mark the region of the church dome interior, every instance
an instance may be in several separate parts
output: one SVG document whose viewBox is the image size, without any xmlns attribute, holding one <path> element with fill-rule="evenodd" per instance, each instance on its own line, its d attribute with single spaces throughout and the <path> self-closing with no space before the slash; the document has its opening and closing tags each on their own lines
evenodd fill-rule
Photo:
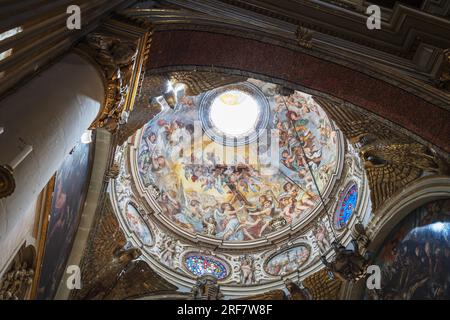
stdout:
<svg viewBox="0 0 450 320">
<path fill-rule="evenodd" d="M 230 0 L 80 1 L 68 7 L 66 1 L 54 0 L 45 5 L 28 2 L 0 4 L 4 18 L 0 27 L 0 300 L 186 300 L 260 301 L 291 300 L 450 300 L 450 2 L 445 0 L 393 1 L 375 0 Z M 198 315 L 185 304 L 177 315 Z"/>
<path fill-rule="evenodd" d="M 120 147 L 115 156 L 120 169 L 118 176 L 110 186 L 110 197 L 123 230 L 132 244 L 141 248 L 144 257 L 166 278 L 181 286 L 192 285 L 197 277 L 212 274 L 221 280 L 223 294 L 242 296 L 246 291 L 243 286 L 251 285 L 247 292 L 263 292 L 269 287 L 282 288 L 286 279 L 304 277 L 320 266 L 319 256 L 330 248 L 332 231 L 343 237 L 349 227 L 367 220 L 370 213 L 367 209 L 356 213 L 356 208 L 365 208 L 370 204 L 360 160 L 353 150 L 347 150 L 348 143 L 312 96 L 296 90 L 288 95 L 280 94 L 281 88 L 274 84 L 250 78 L 245 81 L 222 86 L 195 96 L 183 96 L 173 109 L 168 106 L 133 135 L 130 141 Z M 240 114 L 239 108 L 250 110 L 254 117 Z M 262 267 L 258 273 L 253 271 L 256 265 Z M 240 116 L 244 118 L 240 123 L 234 120 Z M 352 166 L 345 162 L 346 157 L 351 160 Z M 331 215 L 323 211 L 324 204 Z M 351 169 L 353 174 L 342 174 Z M 265 289 L 258 289 L 263 283 Z"/>
</svg>

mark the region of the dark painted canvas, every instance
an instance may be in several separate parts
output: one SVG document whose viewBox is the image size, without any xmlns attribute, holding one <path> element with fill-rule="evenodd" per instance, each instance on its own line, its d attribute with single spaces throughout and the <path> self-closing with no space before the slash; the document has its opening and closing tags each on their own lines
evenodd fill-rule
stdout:
<svg viewBox="0 0 450 320">
<path fill-rule="evenodd" d="M 94 152 L 94 143 L 86 144 L 78 143 L 68 156 L 65 159 L 62 165 L 56 174 L 52 203 L 48 225 L 45 244 L 45 248 L 37 296 L 38 299 L 52 299 L 55 295 L 61 278 L 64 272 L 65 265 L 71 250 L 74 238 L 79 224 L 87 193 L 92 169 Z"/>
<path fill-rule="evenodd" d="M 450 300 L 450 199 L 427 203 L 412 212 L 401 222 L 397 225 L 387 238 L 376 257 L 376 263 L 381 269 L 381 290 L 368 290 L 367 297 L 373 299 L 387 299 L 391 300 L 404 299 L 434 299 Z"/>
</svg>

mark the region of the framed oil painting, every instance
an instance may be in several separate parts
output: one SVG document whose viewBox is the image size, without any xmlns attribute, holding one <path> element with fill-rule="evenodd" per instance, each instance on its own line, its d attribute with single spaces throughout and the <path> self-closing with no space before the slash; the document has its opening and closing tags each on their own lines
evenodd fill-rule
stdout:
<svg viewBox="0 0 450 320">
<path fill-rule="evenodd" d="M 375 262 L 381 268 L 381 290 L 367 290 L 366 297 L 370 299 L 397 300 L 450 300 L 450 199 L 430 202 L 416 209 L 399 223 L 386 239 L 378 253 Z"/>
<path fill-rule="evenodd" d="M 36 298 L 42 300 L 53 299 L 55 295 L 60 281 L 63 275 L 66 263 L 70 253 L 85 203 L 92 170 L 94 154 L 94 143 L 84 144 L 80 142 L 74 148 L 66 158 L 56 174 L 51 208 L 50 210 L 40 275 Z"/>
</svg>

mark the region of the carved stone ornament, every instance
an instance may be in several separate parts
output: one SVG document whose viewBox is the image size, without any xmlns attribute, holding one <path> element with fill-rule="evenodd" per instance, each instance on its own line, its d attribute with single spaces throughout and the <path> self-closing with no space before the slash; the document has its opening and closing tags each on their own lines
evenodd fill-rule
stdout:
<svg viewBox="0 0 450 320">
<path fill-rule="evenodd" d="M 217 284 L 217 280 L 214 276 L 206 275 L 199 278 L 196 283 L 192 289 L 191 294 L 193 300 L 219 300 L 223 298 L 223 295 L 220 290 L 220 286 Z"/>
<path fill-rule="evenodd" d="M 274 218 L 270 223 L 270 227 L 271 226 L 273 230 L 277 230 L 283 228 L 285 225 L 286 227 L 287 222 L 284 217 L 280 217 L 282 216 Z"/>
<path fill-rule="evenodd" d="M 296 35 L 298 44 L 303 47 L 308 49 L 312 48 L 312 31 L 308 29 L 300 26 L 297 28 Z"/>
<path fill-rule="evenodd" d="M 450 91 L 450 49 L 446 49 L 443 53 L 443 58 L 440 69 L 438 73 L 437 81 L 436 84 L 439 88 Z"/>
<path fill-rule="evenodd" d="M 369 245 L 371 241 L 366 232 L 366 230 L 362 223 L 358 223 L 354 225 L 353 230 L 353 234 L 355 235 L 355 239 L 360 247 L 363 248 L 367 248 Z"/>
<path fill-rule="evenodd" d="M 34 272 L 33 268 L 29 268 L 26 262 L 16 262 L 11 270 L 4 275 L 2 279 L 0 279 L 0 300 L 17 300 L 24 299 L 26 293 L 33 282 Z"/>
<path fill-rule="evenodd" d="M 3 198 L 7 197 L 13 193 L 15 189 L 15 182 L 13 174 L 13 171 L 11 167 L 7 165 L 0 165 L 0 199 Z"/>
<path fill-rule="evenodd" d="M 289 293 L 288 299 L 291 300 L 311 300 L 311 297 L 306 288 L 301 283 L 300 285 L 296 283 L 289 279 L 285 281 L 286 287 Z"/>
<path fill-rule="evenodd" d="M 105 176 L 108 182 L 109 179 L 116 179 L 119 175 L 120 171 L 120 167 L 118 163 L 116 162 L 114 162 L 111 166 L 109 170 L 106 172 Z"/>
<path fill-rule="evenodd" d="M 336 242 L 333 242 L 333 248 L 335 252 L 335 255 L 332 262 L 328 262 L 325 257 L 326 256 L 321 256 L 321 260 L 328 270 L 332 272 L 335 276 L 344 281 L 356 281 L 364 277 L 366 273 L 367 268 L 370 263 L 369 257 L 364 256 L 360 253 L 359 246 L 356 240 L 351 241 L 354 247 L 354 250 L 347 249 L 342 245 Z"/>
<path fill-rule="evenodd" d="M 131 41 L 122 39 L 109 35 L 98 33 L 92 33 L 87 36 L 84 42 L 79 46 L 82 50 L 93 58 L 99 65 L 106 81 L 107 93 L 104 107 L 101 114 L 93 124 L 92 128 L 103 127 L 111 132 L 115 132 L 120 124 L 122 124 L 127 118 L 125 107 L 126 98 L 129 93 L 134 64 L 137 54 L 137 44 Z"/>
</svg>

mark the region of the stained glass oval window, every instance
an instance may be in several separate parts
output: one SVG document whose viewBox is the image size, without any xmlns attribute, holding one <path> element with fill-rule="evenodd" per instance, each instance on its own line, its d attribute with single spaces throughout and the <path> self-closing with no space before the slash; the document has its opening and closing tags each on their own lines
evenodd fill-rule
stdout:
<svg viewBox="0 0 450 320">
<path fill-rule="evenodd" d="M 335 216 L 335 224 L 338 229 L 345 227 L 350 219 L 356 207 L 358 195 L 357 184 L 352 184 L 341 197 Z"/>
<path fill-rule="evenodd" d="M 194 254 L 195 255 L 190 255 L 186 257 L 185 262 L 186 267 L 190 272 L 196 276 L 202 276 L 207 274 L 215 276 L 219 280 L 227 277 L 228 273 L 225 264 L 218 260 L 212 257 Z"/>
</svg>

